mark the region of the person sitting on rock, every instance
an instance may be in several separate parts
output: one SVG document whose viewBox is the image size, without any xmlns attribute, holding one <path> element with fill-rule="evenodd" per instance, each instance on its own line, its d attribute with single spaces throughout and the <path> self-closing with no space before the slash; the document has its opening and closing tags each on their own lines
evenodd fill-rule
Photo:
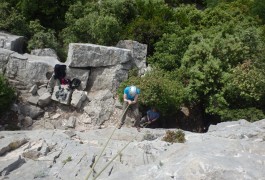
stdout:
<svg viewBox="0 0 265 180">
<path fill-rule="evenodd" d="M 137 127 L 138 131 L 139 131 L 140 126 L 139 128 L 140 115 L 138 107 L 138 97 L 140 93 L 140 89 L 135 86 L 129 86 L 124 89 L 123 101 L 123 111 L 124 113 L 120 123 L 118 127 L 119 130 L 125 122 L 126 114 L 128 113 L 129 116 L 133 116 L 135 120 L 133 127 Z M 126 107 L 129 106 L 128 108 Z"/>
<path fill-rule="evenodd" d="M 152 107 L 149 111 L 148 109 L 146 116 L 145 115 L 142 119 L 141 117 L 140 125 L 146 127 L 144 126 L 150 125 L 150 124 L 155 122 L 160 116 L 160 115 L 156 108 L 154 107 Z"/>
</svg>

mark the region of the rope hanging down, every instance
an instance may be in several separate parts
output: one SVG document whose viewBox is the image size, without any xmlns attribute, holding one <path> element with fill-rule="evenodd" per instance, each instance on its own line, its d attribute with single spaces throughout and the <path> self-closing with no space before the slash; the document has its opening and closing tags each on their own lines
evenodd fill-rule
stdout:
<svg viewBox="0 0 265 180">
<path fill-rule="evenodd" d="M 100 154 L 98 158 L 96 158 L 96 160 L 94 164 L 93 164 L 91 169 L 85 179 L 86 180 L 88 180 L 89 177 L 94 170 L 95 166 L 99 160 L 107 146 L 110 140 L 117 128 L 118 127 L 115 127 L 112 133 L 108 139 Z M 130 105 L 128 105 L 124 111 L 119 122 L 120 122 L 123 117 L 125 114 Z"/>
</svg>

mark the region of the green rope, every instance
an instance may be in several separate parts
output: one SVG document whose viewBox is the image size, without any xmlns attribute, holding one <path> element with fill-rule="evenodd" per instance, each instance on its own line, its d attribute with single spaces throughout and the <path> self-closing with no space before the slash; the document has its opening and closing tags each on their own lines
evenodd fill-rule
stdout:
<svg viewBox="0 0 265 180">
<path fill-rule="evenodd" d="M 95 178 L 98 178 L 105 169 L 116 159 L 119 154 L 121 154 L 122 151 L 136 138 L 140 132 L 138 130 L 138 132 L 125 146 L 119 151 L 118 152 L 108 163 L 105 167 L 104 165 L 104 168 L 95 176 L 96 177 L 92 179 L 95 180 L 97 179 Z M 144 123 L 144 127 L 142 128 L 145 128 L 148 124 L 149 123 Z"/>
<path fill-rule="evenodd" d="M 113 131 L 112 132 L 112 133 L 108 139 L 99 156 L 96 160 L 94 164 L 93 164 L 91 169 L 85 179 L 86 180 L 88 180 L 89 177 L 94 170 L 95 166 L 99 160 L 107 146 L 110 140 L 117 128 L 115 127 Z M 128 105 L 124 111 L 119 122 L 121 121 L 126 112 L 130 105 Z"/>
</svg>

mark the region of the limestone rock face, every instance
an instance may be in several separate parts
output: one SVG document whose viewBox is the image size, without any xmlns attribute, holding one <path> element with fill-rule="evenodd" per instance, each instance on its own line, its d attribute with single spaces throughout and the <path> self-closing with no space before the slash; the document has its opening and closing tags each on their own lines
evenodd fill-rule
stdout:
<svg viewBox="0 0 265 180">
<path fill-rule="evenodd" d="M 55 51 L 55 50 L 49 48 L 46 48 L 42 49 L 35 49 L 31 51 L 32 56 L 33 55 L 40 56 L 49 56 L 53 57 L 57 59 L 59 59 L 56 52 Z"/>
<path fill-rule="evenodd" d="M 55 64 L 59 63 L 60 62 L 56 59 L 52 57 L 42 57 L 31 55 L 22 55 L 15 53 L 11 55 L 9 60 L 7 64 L 6 75 L 8 78 L 13 79 L 17 79 L 23 82 L 34 84 L 37 82 L 41 82 L 43 83 L 48 81 L 48 78 L 46 77 L 47 73 L 52 72 L 53 72 L 53 68 Z"/>
<path fill-rule="evenodd" d="M 131 50 L 132 56 L 133 65 L 138 68 L 140 76 L 141 74 L 142 76 L 145 72 L 147 67 L 146 64 L 147 49 L 147 45 L 146 44 L 142 44 L 136 41 L 130 40 L 120 40 L 116 46 L 120 48 L 123 48 Z"/>
<path fill-rule="evenodd" d="M 66 63 L 68 65 L 71 67 L 102 67 L 115 65 L 123 63 L 125 63 L 131 60 L 131 52 L 130 50 L 113 47 L 102 46 L 93 44 L 92 44 L 71 43 L 69 46 L 68 55 Z"/>
<path fill-rule="evenodd" d="M 0 48 L 0 73 L 3 73 L 1 74 L 5 73 L 6 67 L 7 64 L 9 59 L 10 55 L 14 53 L 15 52 L 6 49 Z"/>
<path fill-rule="evenodd" d="M 124 179 L 133 180 L 146 179 L 150 180 L 185 179 L 203 180 L 220 179 L 264 179 L 265 175 L 264 167 L 265 163 L 265 141 L 264 137 L 265 131 L 265 119 L 254 123 L 249 123 L 244 120 L 222 123 L 210 127 L 210 131 L 202 134 L 197 133 L 185 132 L 186 143 L 169 143 L 162 140 L 168 129 L 142 129 L 139 134 L 135 128 L 127 128 L 123 127 L 115 131 L 104 152 L 95 167 L 95 171 L 99 172 L 118 154 L 119 154 L 101 174 L 97 179 L 111 180 Z M 0 131 L 0 176 L 4 179 L 70 179 L 85 179 L 90 170 L 90 166 L 95 159 L 95 156 L 99 156 L 100 152 L 114 130 L 113 128 L 106 128 L 82 132 L 56 129 L 52 130 L 41 130 L 13 132 L 9 131 Z M 75 118 L 71 117 L 72 123 L 68 125 L 69 128 L 73 127 L 73 123 Z M 128 142 L 129 144 L 121 153 L 119 152 Z"/>
<path fill-rule="evenodd" d="M 87 121 L 91 121 L 93 125 L 100 125 L 110 118 L 110 117 L 114 110 L 114 106 L 115 102 L 113 96 L 113 94 L 108 90 L 100 90 L 102 91 L 98 91 L 90 92 L 88 95 L 89 101 L 90 101 L 88 105 L 84 107 L 84 110 L 88 115 Z"/>
<path fill-rule="evenodd" d="M 6 33 L 2 32 L 0 32 L 0 48 L 2 48 L 6 49 L 20 53 L 24 53 L 23 52 L 24 41 L 25 41 L 23 36 L 19 36 Z"/>
<path fill-rule="evenodd" d="M 78 110 L 81 106 L 83 102 L 84 101 L 85 101 L 87 97 L 85 92 L 83 91 L 74 90 L 72 94 L 71 103 L 72 106 L 78 108 Z"/>
<path fill-rule="evenodd" d="M 80 86 L 78 88 L 79 90 L 83 90 L 86 89 L 89 77 L 90 70 L 86 69 L 71 68 L 67 68 L 66 75 L 67 73 L 67 78 L 68 78 L 72 80 L 74 79 L 72 78 L 76 78 L 80 80 L 81 82 Z"/>
<path fill-rule="evenodd" d="M 105 90 L 106 89 L 110 90 L 112 92 L 116 92 L 116 91 L 119 86 L 121 82 L 128 78 L 128 70 L 124 69 L 124 66 L 122 65 L 119 65 L 110 67 L 102 68 L 96 68 L 91 70 L 91 73 L 88 84 L 88 89 L 91 91 Z"/>
</svg>

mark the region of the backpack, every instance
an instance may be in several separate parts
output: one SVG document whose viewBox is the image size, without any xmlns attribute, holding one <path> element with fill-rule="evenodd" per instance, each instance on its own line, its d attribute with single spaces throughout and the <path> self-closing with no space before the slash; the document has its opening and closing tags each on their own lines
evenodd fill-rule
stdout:
<svg viewBox="0 0 265 180">
<path fill-rule="evenodd" d="M 54 68 L 54 79 L 59 79 L 60 80 L 66 76 L 66 65 L 56 64 Z"/>
<path fill-rule="evenodd" d="M 70 83 L 70 87 L 71 89 L 75 89 L 79 87 L 81 83 L 81 80 L 80 80 L 76 78 L 74 78 Z"/>
</svg>

